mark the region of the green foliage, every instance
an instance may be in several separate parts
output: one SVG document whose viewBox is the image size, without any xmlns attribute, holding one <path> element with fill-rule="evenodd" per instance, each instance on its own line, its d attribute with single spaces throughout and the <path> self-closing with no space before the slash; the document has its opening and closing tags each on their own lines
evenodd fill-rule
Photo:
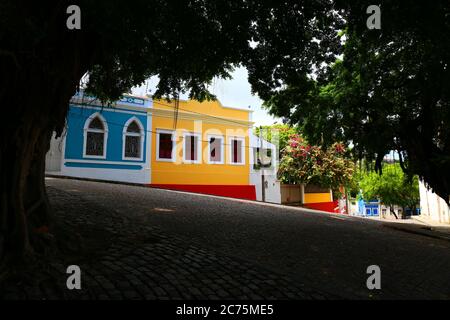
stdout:
<svg viewBox="0 0 450 320">
<path fill-rule="evenodd" d="M 347 38 L 337 47 L 330 46 L 328 54 L 334 57 L 341 53 L 343 58 L 318 70 L 315 77 L 304 75 L 284 80 L 282 90 L 272 90 L 270 97 L 265 100 L 266 107 L 275 115 L 288 118 L 292 124 L 298 124 L 302 133 L 311 143 L 328 145 L 332 141 L 352 142 L 355 155 L 370 162 L 375 161 L 377 171 L 381 170 L 381 163 L 385 154 L 395 149 L 400 155 L 402 168 L 410 177 L 417 175 L 431 186 L 443 199 L 448 200 L 450 193 L 450 90 L 450 40 L 450 2 L 446 0 L 427 1 L 419 0 L 414 2 L 402 0 L 396 1 L 384 0 L 380 2 L 382 13 L 382 30 L 367 30 L 365 13 L 368 3 L 357 1 L 334 1 L 336 8 L 341 8 L 342 17 L 347 21 L 339 33 Z"/>
<path fill-rule="evenodd" d="M 61 59 L 66 59 L 67 67 L 74 59 L 83 73 L 88 71 L 87 91 L 106 102 L 115 100 L 134 86 L 139 85 L 152 76 L 159 76 L 159 82 L 154 97 L 171 96 L 180 93 L 188 93 L 190 97 L 201 100 L 215 98 L 206 88 L 214 77 L 227 78 L 235 66 L 244 65 L 249 71 L 253 90 L 263 97 L 285 77 L 298 77 L 290 68 L 278 68 L 278 63 L 293 65 L 291 57 L 301 54 L 309 69 L 315 63 L 330 59 L 324 54 L 326 47 L 318 46 L 312 39 L 323 39 L 329 43 L 334 24 L 332 3 L 309 0 L 301 3 L 297 1 L 269 2 L 253 0 L 207 0 L 203 1 L 147 0 L 88 0 L 58 1 L 57 5 L 49 1 L 24 3 L 20 1 L 6 0 L 0 3 L 0 35 L 4 55 L 21 66 L 22 54 L 44 68 L 52 68 Z M 66 26 L 66 8 L 70 5 L 78 5 L 81 9 L 81 30 L 68 30 Z M 71 71 L 59 66 L 57 70 L 51 70 L 60 76 Z"/>
<path fill-rule="evenodd" d="M 406 207 L 415 208 L 420 200 L 417 175 L 411 181 L 402 171 L 399 164 L 385 164 L 383 170 L 383 176 L 373 171 L 364 174 L 359 184 L 362 191 L 363 196 L 365 200 L 378 199 L 384 204 L 388 206 L 392 206 L 397 205 L 404 208 Z"/>
<path fill-rule="evenodd" d="M 308 144 L 298 135 L 291 135 L 287 145 L 283 152 L 283 156 L 280 162 L 279 169 L 279 175 L 280 179 L 283 183 L 294 184 L 313 184 L 337 190 L 342 186 L 347 186 L 352 179 L 352 175 L 354 171 L 354 165 L 352 161 L 348 159 L 347 151 L 343 145 L 339 143 L 335 143 L 326 149 L 318 146 L 312 146 Z"/>
<path fill-rule="evenodd" d="M 275 144 L 278 143 L 280 155 L 280 159 L 283 151 L 287 145 L 289 140 L 291 136 L 295 134 L 299 134 L 299 130 L 298 127 L 285 124 L 276 124 L 270 125 L 262 126 L 262 135 L 265 140 Z M 256 127 L 254 130 L 254 134 L 259 137 L 260 131 L 260 127 Z"/>
<path fill-rule="evenodd" d="M 51 120 L 48 129 L 63 128 L 67 101 L 76 89 L 81 77 L 87 72 L 87 91 L 106 102 L 114 100 L 149 77 L 157 75 L 160 80 L 154 97 L 173 96 L 184 92 L 199 100 L 215 98 L 206 88 L 214 77 L 227 78 L 234 66 L 241 65 L 247 68 L 253 92 L 258 94 L 272 113 L 298 125 L 302 134 L 313 144 L 328 147 L 334 140 L 353 144 L 353 155 L 375 161 L 379 170 L 383 155 L 395 149 L 401 156 L 403 170 L 410 176 L 417 175 L 445 200 L 450 198 L 450 108 L 449 104 L 450 62 L 450 2 L 446 0 L 418 0 L 413 2 L 405 0 L 380 0 L 382 11 L 382 30 L 367 30 L 366 1 L 307 1 L 207 0 L 203 1 L 109 0 L 40 1 L 28 2 L 7 0 L 0 2 L 1 72 L 2 101 L 17 104 L 15 119 L 34 119 L 35 107 L 28 101 L 4 100 L 8 92 L 19 92 L 24 86 L 42 92 L 41 103 L 51 106 L 41 113 Z M 66 7 L 77 4 L 82 12 L 81 30 L 67 30 L 66 25 Z M 342 61 L 336 60 L 342 53 Z"/>
</svg>

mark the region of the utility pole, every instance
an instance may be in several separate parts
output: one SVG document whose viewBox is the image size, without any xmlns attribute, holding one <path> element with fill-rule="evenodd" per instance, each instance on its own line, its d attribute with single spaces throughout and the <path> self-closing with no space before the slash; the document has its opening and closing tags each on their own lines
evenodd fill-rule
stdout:
<svg viewBox="0 0 450 320">
<path fill-rule="evenodd" d="M 259 136 L 260 142 L 260 147 L 259 156 L 260 162 L 261 180 L 262 197 L 262 201 L 265 202 L 265 179 L 263 163 L 263 159 L 262 155 L 263 149 L 263 136 L 262 131 L 263 129 L 261 125 L 260 128 Z"/>
</svg>

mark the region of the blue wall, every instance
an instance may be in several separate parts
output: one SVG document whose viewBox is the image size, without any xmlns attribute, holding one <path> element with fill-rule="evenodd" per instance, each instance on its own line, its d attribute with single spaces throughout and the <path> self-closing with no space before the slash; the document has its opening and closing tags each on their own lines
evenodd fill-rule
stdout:
<svg viewBox="0 0 450 320">
<path fill-rule="evenodd" d="M 366 216 L 378 216 L 379 214 L 379 203 L 377 200 L 365 201 L 363 199 L 359 199 L 358 202 L 358 211 L 359 215 Z"/>
<path fill-rule="evenodd" d="M 91 159 L 95 162 L 108 161 L 119 161 L 125 163 L 144 163 L 147 157 L 146 142 L 147 134 L 144 135 L 143 161 L 133 160 L 122 160 L 123 129 L 126 123 L 130 118 L 135 117 L 139 119 L 146 132 L 147 130 L 147 116 L 145 112 L 132 111 L 132 113 L 119 112 L 114 110 L 126 110 L 118 108 L 111 109 L 96 107 L 87 107 L 71 105 L 69 109 L 68 118 L 67 122 L 68 126 L 66 140 L 65 159 L 87 160 Z M 100 113 L 106 121 L 108 126 L 108 135 L 106 151 L 106 159 L 101 159 L 83 158 L 83 147 L 84 139 L 83 132 L 86 121 L 90 116 L 96 112 Z"/>
</svg>

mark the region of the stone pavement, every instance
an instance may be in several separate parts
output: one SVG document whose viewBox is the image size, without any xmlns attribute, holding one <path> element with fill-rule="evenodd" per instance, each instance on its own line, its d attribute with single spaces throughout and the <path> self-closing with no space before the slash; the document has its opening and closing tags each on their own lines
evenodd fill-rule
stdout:
<svg viewBox="0 0 450 320">
<path fill-rule="evenodd" d="M 225 256 L 204 248 L 191 239 L 178 236 L 167 235 L 159 230 L 106 208 L 100 204 L 89 201 L 84 201 L 75 194 L 49 187 L 48 192 L 55 210 L 59 227 L 68 230 L 76 230 L 77 236 L 66 246 L 73 249 L 51 261 L 48 270 L 42 274 L 36 274 L 34 283 L 18 282 L 13 287 L 0 289 L 0 298 L 7 299 L 172 299 L 208 299 L 212 300 L 243 299 L 257 300 L 262 299 L 327 299 L 335 296 L 307 288 L 289 278 L 236 258 Z M 70 265 L 78 265 L 81 269 L 81 290 L 67 290 L 66 285 L 66 268 Z"/>
<path fill-rule="evenodd" d="M 23 298 L 44 299 L 324 299 L 450 299 L 450 242 L 390 227 L 382 222 L 296 208 L 134 186 L 65 179 L 46 179 L 50 199 L 56 211 L 56 225 L 57 253 L 45 264 L 33 268 L 26 279 L 20 279 L 0 287 L 0 297 L 11 299 Z M 82 272 L 82 291 L 68 291 L 65 285 L 67 276 L 65 271 L 68 265 L 80 265 Z M 381 268 L 382 290 L 371 290 L 366 287 L 367 267 L 375 264 Z"/>
</svg>

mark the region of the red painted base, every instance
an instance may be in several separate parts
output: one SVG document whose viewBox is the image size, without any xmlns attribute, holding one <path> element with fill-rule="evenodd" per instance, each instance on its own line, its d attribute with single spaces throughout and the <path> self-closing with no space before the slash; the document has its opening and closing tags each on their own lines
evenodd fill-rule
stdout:
<svg viewBox="0 0 450 320">
<path fill-rule="evenodd" d="M 184 191 L 203 194 L 215 195 L 219 196 L 235 198 L 239 199 L 256 200 L 256 193 L 255 186 L 251 185 L 191 185 L 169 184 L 149 184 L 150 187 L 173 190 Z"/>
<path fill-rule="evenodd" d="M 339 207 L 338 200 L 336 200 L 332 202 L 314 203 L 312 203 L 304 204 L 304 207 L 311 209 L 319 210 L 324 211 L 335 213 L 339 213 Z"/>
</svg>

